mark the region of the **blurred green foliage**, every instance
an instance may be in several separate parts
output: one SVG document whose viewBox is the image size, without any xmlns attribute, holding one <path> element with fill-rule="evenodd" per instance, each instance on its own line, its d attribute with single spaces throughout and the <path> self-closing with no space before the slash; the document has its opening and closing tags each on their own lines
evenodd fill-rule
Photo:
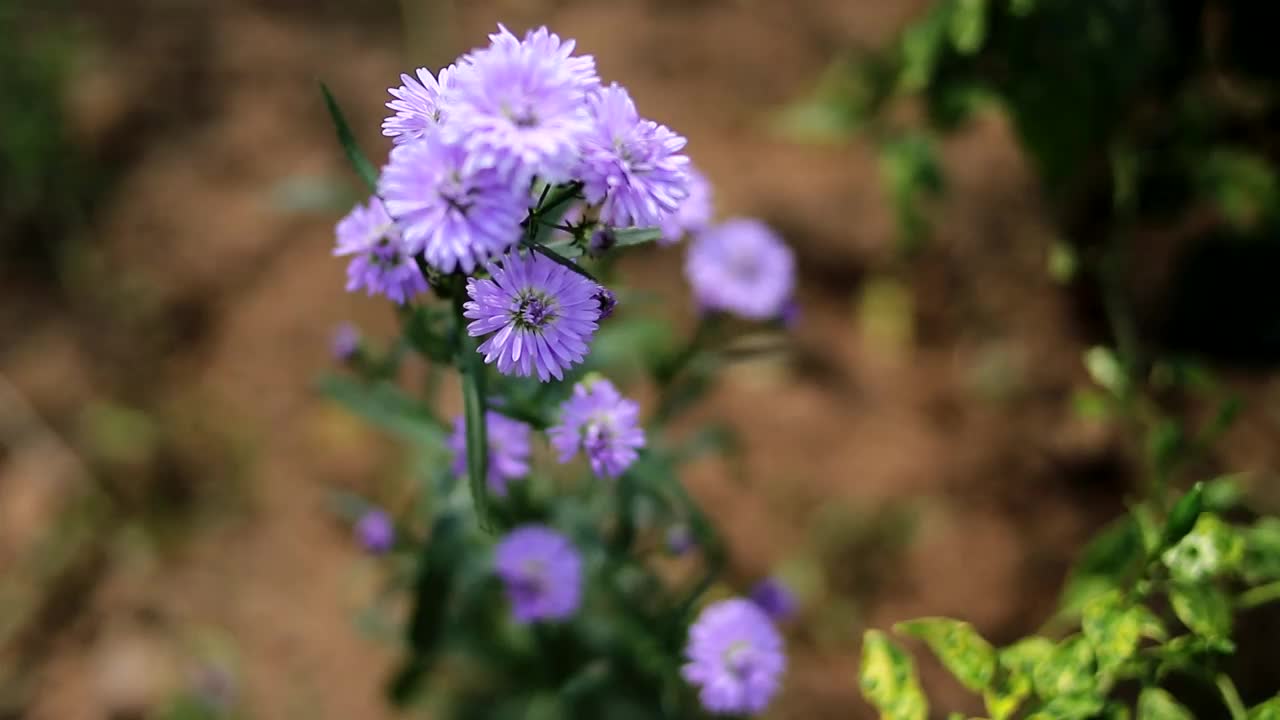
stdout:
<svg viewBox="0 0 1280 720">
<path fill-rule="evenodd" d="M 979 111 L 994 110 L 1005 115 L 1036 173 L 1062 240 L 1047 259 L 1056 280 L 1082 279 L 1103 287 L 1135 273 L 1140 264 L 1172 256 L 1176 272 L 1163 290 L 1169 308 L 1146 329 L 1164 344 L 1255 363 L 1280 362 L 1280 323 L 1258 267 L 1273 267 L 1280 254 L 1280 243 L 1272 242 L 1280 232 L 1280 191 L 1276 174 L 1280 153 L 1280 61 L 1273 49 L 1270 3 L 1242 0 L 938 0 L 902 30 L 886 47 L 852 53 L 832 64 L 809 99 L 787 110 L 782 125 L 794 137 L 822 141 L 862 134 L 879 147 L 883 182 L 905 250 L 917 248 L 928 233 L 927 205 L 946 185 L 937 149 L 944 137 L 962 130 Z M 1135 247 L 1139 232 L 1161 247 Z"/>
<path fill-rule="evenodd" d="M 0 111 L 0 266 L 19 259 L 45 271 L 53 270 L 61 242 L 71 230 L 83 223 L 94 195 L 100 192 L 102 179 L 89 158 L 78 147 L 71 134 L 64 99 L 74 74 L 79 32 L 66 20 L 62 0 L 0 0 Z"/>
</svg>

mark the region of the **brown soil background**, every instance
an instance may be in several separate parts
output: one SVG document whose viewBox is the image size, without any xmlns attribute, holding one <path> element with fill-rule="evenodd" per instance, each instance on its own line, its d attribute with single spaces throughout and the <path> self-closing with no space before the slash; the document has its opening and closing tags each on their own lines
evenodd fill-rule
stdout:
<svg viewBox="0 0 1280 720">
<path fill-rule="evenodd" d="M 338 321 L 354 320 L 376 338 L 394 327 L 386 305 L 342 292 L 343 264 L 329 255 L 336 210 L 284 210 L 281 194 L 310 186 L 354 188 L 319 100 L 315 79 L 329 82 L 375 158 L 388 148 L 377 132 L 386 87 L 412 66 L 395 3 L 213 1 L 86 3 L 67 19 L 87 31 L 78 73 L 66 91 L 79 141 L 125 168 L 55 280 L 14 278 L 0 289 L 0 432 L 0 574 L 36 609 L 10 646 L 0 646 L 0 717 L 48 720 L 130 717 L 181 685 L 211 645 L 234 655 L 237 704 L 254 718 L 390 718 L 381 691 L 395 652 L 358 634 L 351 619 L 374 590 L 374 572 L 326 504 L 334 487 L 376 492 L 404 470 L 395 447 L 313 394 L 309 381 L 328 366 L 328 334 Z M 1033 630 L 1050 614 L 1060 583 L 1082 540 L 1123 507 L 1132 453 L 1120 433 L 1076 417 L 1070 393 L 1087 383 L 1078 358 L 1100 335 L 1044 270 L 1052 236 L 1027 168 L 1000 118 L 987 116 L 945 146 L 949 192 L 934 210 L 937 233 L 921 256 L 904 265 L 894 251 L 894 228 L 869 145 L 813 146 L 790 143 L 769 129 L 777 109 L 805 95 L 830 59 L 845 48 L 880 44 L 924 3 L 920 0 L 461 1 L 445 29 L 410 36 L 434 43 L 413 58 L 447 58 L 478 43 L 499 20 L 518 30 L 544 22 L 597 57 L 602 76 L 628 85 L 643 111 L 690 137 L 689 153 L 714 181 L 720 215 L 760 215 L 782 230 L 801 258 L 803 317 L 791 360 L 752 363 L 731 372 L 703 414 L 730 419 L 744 437 L 746 485 L 725 465 L 703 462 L 686 480 L 712 511 L 735 550 L 734 578 L 745 583 L 777 567 L 807 580 L 805 617 L 791 630 L 792 668 L 773 718 L 871 717 L 857 692 L 859 631 L 927 613 L 961 616 L 999 643 Z M 67 572 L 46 578 L 30 560 L 57 547 L 58 519 L 94 483 L 107 483 L 120 514 L 75 550 Z M 1255 380 L 1246 385 L 1262 411 L 1239 424 L 1223 444 L 1233 470 L 1275 468 L 1277 385 Z M 635 284 L 662 292 L 673 317 L 687 307 L 678 249 L 638 254 L 623 271 Z M 869 283 L 892 277 L 911 290 L 908 332 L 895 342 L 856 308 Z M 112 455 L 86 429 L 103 403 L 140 410 L 150 437 Z M 942 709 L 978 710 L 925 659 L 926 683 Z"/>
</svg>

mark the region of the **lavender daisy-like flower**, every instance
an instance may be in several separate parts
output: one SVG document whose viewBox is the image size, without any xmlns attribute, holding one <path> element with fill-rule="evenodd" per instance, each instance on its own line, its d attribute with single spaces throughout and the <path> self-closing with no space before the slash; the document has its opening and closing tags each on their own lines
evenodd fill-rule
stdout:
<svg viewBox="0 0 1280 720">
<path fill-rule="evenodd" d="M 427 290 L 428 284 L 412 257 L 403 251 L 399 231 L 379 199 L 373 196 L 366 205 L 358 205 L 336 225 L 337 243 L 333 254 L 340 256 L 353 255 L 347 268 L 347 291 L 366 290 L 369 295 L 382 294 L 400 305 Z"/>
<path fill-rule="evenodd" d="M 688 180 L 688 195 L 679 205 L 675 212 L 667 214 L 661 219 L 659 226 L 662 234 L 658 243 L 667 245 L 676 243 L 686 235 L 701 232 L 709 226 L 714 212 L 711 186 L 705 176 L 691 165 L 687 168 Z"/>
<path fill-rule="evenodd" d="M 472 321 L 467 328 L 473 338 L 494 333 L 477 348 L 487 363 L 496 363 L 500 372 L 507 375 L 529 376 L 536 373 L 540 380 L 563 379 L 564 371 L 585 358 L 601 312 L 601 304 L 597 297 L 598 285 L 565 267 L 537 254 L 525 256 L 513 253 L 503 256 L 500 265 L 488 265 L 489 279 L 468 279 L 467 292 L 471 300 L 464 305 L 464 316 Z"/>
<path fill-rule="evenodd" d="M 444 117 L 445 95 L 448 91 L 455 73 L 454 66 L 440 69 L 438 77 L 433 76 L 427 68 L 419 68 L 416 72 L 416 78 L 407 74 L 401 74 L 402 86 L 387 90 L 394 99 L 386 103 L 387 107 L 395 113 L 385 118 L 382 124 L 383 135 L 392 138 L 395 144 L 401 144 L 421 139 L 436 130 Z"/>
<path fill-rule="evenodd" d="M 495 550 L 494 566 L 496 573 L 504 582 L 515 620 L 523 624 L 545 620 L 564 620 L 575 614 L 581 604 L 582 581 L 582 561 L 578 552 L 564 535 L 550 528 L 539 525 L 524 525 L 513 530 L 502 539 Z"/>
<path fill-rule="evenodd" d="M 361 516 L 356 525 L 355 531 L 360 544 L 367 551 L 374 554 L 382 554 L 393 548 L 395 537 L 395 530 L 391 519 L 386 512 L 376 508 L 367 511 Z"/>
<path fill-rule="evenodd" d="M 472 53 L 459 64 L 451 95 L 450 121 L 446 130 L 463 139 L 480 164 L 514 172 L 525 183 L 535 174 L 551 182 L 567 181 L 581 138 L 591 127 L 584 100 L 599 84 L 592 56 L 571 56 L 576 42 L 562 39 L 544 27 L 529 33 L 521 41 L 500 24 L 499 32 L 490 36 L 491 46 Z"/>
<path fill-rule="evenodd" d="M 700 688 L 699 699 L 704 708 L 715 714 L 755 714 L 764 710 L 778 689 L 786 664 L 782 639 L 766 614 L 752 602 L 741 598 L 732 598 L 707 606 L 690 628 L 685 654 L 688 661 L 682 668 L 682 674 L 686 681 Z"/>
<path fill-rule="evenodd" d="M 559 454 L 560 463 L 569 462 L 581 449 L 586 455 L 593 472 L 599 476 L 613 478 L 620 476 L 638 458 L 638 450 L 645 445 L 645 433 L 639 424 L 639 405 L 634 401 L 623 397 L 608 379 L 593 378 L 576 385 L 572 395 L 560 408 L 560 423 L 548 429 L 549 440 Z"/>
<path fill-rule="evenodd" d="M 627 91 L 615 83 L 592 95 L 588 102 L 593 122 L 592 129 L 583 139 L 581 166 L 576 174 L 584 183 L 583 192 L 587 201 L 600 206 L 600 219 L 607 224 L 620 227 L 655 226 L 677 210 L 689 194 L 688 157 L 679 153 L 687 141 L 664 126 L 640 117 Z"/>
<path fill-rule="evenodd" d="M 724 311 L 759 320 L 775 318 L 783 313 L 793 292 L 795 267 L 793 253 L 770 228 L 758 220 L 738 218 L 730 220 L 699 235 L 691 245 L 686 260 L 686 275 L 700 304 L 709 310 Z"/>
<path fill-rule="evenodd" d="M 506 417 L 498 412 L 491 410 L 486 413 L 486 435 L 488 447 L 487 477 L 486 481 L 488 488 L 500 497 L 506 496 L 509 482 L 526 476 L 529 472 L 529 460 L 531 452 L 531 428 L 526 423 Z M 448 441 L 448 445 L 453 454 L 453 472 L 459 478 L 465 477 L 467 473 L 465 418 L 459 415 L 454 421 L 454 430 Z"/>
<path fill-rule="evenodd" d="M 750 599 L 772 619 L 776 622 L 783 622 L 794 616 L 798 609 L 798 601 L 791 589 L 775 577 L 769 577 L 762 580 L 754 586 L 750 594 Z"/>
<path fill-rule="evenodd" d="M 528 188 L 493 168 L 480 167 L 461 145 L 447 142 L 437 134 L 430 134 L 421 141 L 395 146 L 379 181 L 379 190 L 389 212 L 397 218 L 403 233 L 405 251 L 412 253 L 422 252 L 430 265 L 445 273 L 461 268 L 466 273 L 507 249 L 520 238 L 521 226 L 528 209 Z"/>
<path fill-rule="evenodd" d="M 330 343 L 332 357 L 340 362 L 347 362 L 355 358 L 360 349 L 361 337 L 360 330 L 350 323 L 341 323 L 334 330 Z"/>
</svg>

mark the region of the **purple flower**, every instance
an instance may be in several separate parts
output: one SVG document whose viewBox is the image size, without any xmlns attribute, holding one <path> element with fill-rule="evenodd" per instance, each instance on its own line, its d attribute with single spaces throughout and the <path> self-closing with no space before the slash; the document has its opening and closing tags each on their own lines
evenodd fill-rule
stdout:
<svg viewBox="0 0 1280 720">
<path fill-rule="evenodd" d="M 567 180 L 582 137 L 591 127 L 584 100 L 599 84 L 592 56 L 573 57 L 574 40 L 563 41 L 544 27 L 527 34 L 522 42 L 500 24 L 498 33 L 490 35 L 491 46 L 474 52 L 460 62 L 451 97 L 449 124 L 445 130 L 464 140 L 479 164 L 513 172 L 525 183 L 535 174 L 552 183 Z"/>
<path fill-rule="evenodd" d="M 560 408 L 560 423 L 548 429 L 549 440 L 559 454 L 560 463 L 569 462 L 580 449 L 585 452 L 593 472 L 599 476 L 613 478 L 620 476 L 638 458 L 638 450 L 645 446 L 645 432 L 639 425 L 639 405 L 634 401 L 623 397 L 608 379 L 594 378 L 577 384 L 572 395 Z"/>
<path fill-rule="evenodd" d="M 427 68 L 420 68 L 416 71 L 417 79 L 407 74 L 401 74 L 402 86 L 387 90 L 396 99 L 386 102 L 386 106 L 395 113 L 383 120 L 382 127 L 384 136 L 392 137 L 395 145 L 422 139 L 426 135 L 435 131 L 444 117 L 444 95 L 449 89 L 456 70 L 451 66 L 439 71 L 438 77 L 433 77 Z"/>
<path fill-rule="evenodd" d="M 516 622 L 524 624 L 542 620 L 564 620 L 574 615 L 580 606 L 582 587 L 582 559 L 567 537 L 552 529 L 541 525 L 524 525 L 513 530 L 502 539 L 495 550 L 494 564 L 496 573 L 503 580 Z"/>
<path fill-rule="evenodd" d="M 386 200 L 387 210 L 397 218 L 403 231 L 405 250 L 411 253 L 423 252 L 427 263 L 445 273 L 459 269 L 468 273 L 519 240 L 523 221 L 528 209 L 528 188 L 494 169 L 479 167 L 461 145 L 446 142 L 435 133 L 420 141 L 396 146 L 379 182 L 380 195 Z"/>
<path fill-rule="evenodd" d="M 607 288 L 601 285 L 597 289 L 595 296 L 599 304 L 599 314 L 598 321 L 603 321 L 611 316 L 616 308 L 618 300 L 616 294 Z"/>
<path fill-rule="evenodd" d="M 375 554 L 382 554 L 389 550 L 393 547 L 395 539 L 395 529 L 390 517 L 383 511 L 379 509 L 372 509 L 365 512 L 358 521 L 355 529 L 357 537 L 361 545 L 369 552 Z"/>
<path fill-rule="evenodd" d="M 798 601 L 794 594 L 788 587 L 775 577 L 769 577 L 756 584 L 750 593 L 750 599 L 772 619 L 776 622 L 783 622 L 794 616 L 798 608 Z"/>
<path fill-rule="evenodd" d="M 690 527 L 684 523 L 678 523 L 669 527 L 666 534 L 666 546 L 669 553 L 675 556 L 682 556 L 695 547 L 696 543 L 694 536 Z"/>
<path fill-rule="evenodd" d="M 591 132 L 583 138 L 581 166 L 577 174 L 584 182 L 584 195 L 589 203 L 600 205 L 600 221 L 618 227 L 655 226 L 675 212 L 689 193 L 688 158 L 678 152 L 687 144 L 685 139 L 653 121 L 640 118 L 627 91 L 615 83 L 592 95 L 589 103 L 593 125 Z"/>
<path fill-rule="evenodd" d="M 464 304 L 465 316 L 473 321 L 467 327 L 472 337 L 493 334 L 477 348 L 487 363 L 496 363 L 500 372 L 507 375 L 529 376 L 535 373 L 544 382 L 551 378 L 562 379 L 564 371 L 585 358 L 600 315 L 600 303 L 596 296 L 599 285 L 540 255 L 522 256 L 512 252 L 501 259 L 501 266 L 489 264 L 490 279 L 469 278 L 466 291 L 472 300 Z"/>
<path fill-rule="evenodd" d="M 755 714 L 763 711 L 778 690 L 786 662 L 782 639 L 765 613 L 754 604 L 742 598 L 734 598 L 708 605 L 690 628 L 685 654 L 688 661 L 681 670 L 686 681 L 700 688 L 699 699 L 704 708 L 715 714 Z"/>
<path fill-rule="evenodd" d="M 676 211 L 663 217 L 659 225 L 662 233 L 659 244 L 675 244 L 687 234 L 695 234 L 707 228 L 711 221 L 713 214 L 712 192 L 710 184 L 704 175 L 690 165 L 687 169 L 688 179 L 688 195 L 680 204 Z"/>
<path fill-rule="evenodd" d="M 428 284 L 412 257 L 402 250 L 399 231 L 379 199 L 373 196 L 367 205 L 358 205 L 336 225 L 337 243 L 333 254 L 340 256 L 354 255 L 348 266 L 346 290 L 351 291 L 365 289 L 369 295 L 382 294 L 400 305 L 427 290 Z"/>
<path fill-rule="evenodd" d="M 795 265 L 791 250 L 763 223 L 757 220 L 740 218 L 727 221 L 700 234 L 691 244 L 686 261 L 686 274 L 698 302 L 709 310 L 730 312 L 752 319 L 763 320 L 778 317 L 784 311 L 793 292 Z"/>
<path fill-rule="evenodd" d="M 360 330 L 350 323 L 342 323 L 335 328 L 332 336 L 330 346 L 332 357 L 341 362 L 347 362 L 354 358 L 359 351 L 361 339 Z"/>
<path fill-rule="evenodd" d="M 495 411 L 486 412 L 486 435 L 488 447 L 487 486 L 499 497 L 505 497 L 509 482 L 526 476 L 529 472 L 529 460 L 531 452 L 531 428 L 527 424 L 507 417 Z M 454 419 L 454 431 L 449 440 L 449 448 L 453 453 L 453 472 L 459 479 L 467 476 L 465 417 L 459 416 Z"/>
</svg>

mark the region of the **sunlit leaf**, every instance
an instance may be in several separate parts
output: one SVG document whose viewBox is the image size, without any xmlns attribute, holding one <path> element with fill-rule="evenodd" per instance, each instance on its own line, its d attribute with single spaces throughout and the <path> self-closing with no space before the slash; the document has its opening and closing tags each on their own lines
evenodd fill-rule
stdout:
<svg viewBox="0 0 1280 720">
<path fill-rule="evenodd" d="M 970 624 L 946 618 L 926 618 L 895 624 L 895 631 L 924 640 L 947 668 L 960 682 L 972 691 L 980 692 L 988 687 L 994 677 L 996 666 L 996 655 L 993 647 L 974 630 Z"/>
<path fill-rule="evenodd" d="M 1160 688 L 1149 687 L 1143 689 L 1138 702 L 1137 720 L 1194 720 L 1194 716 L 1184 707 L 1180 704 L 1166 691 Z"/>
<path fill-rule="evenodd" d="M 860 680 L 860 686 L 863 696 L 879 710 L 882 720 L 925 720 L 928 714 L 928 704 L 917 678 L 914 663 L 909 655 L 878 630 L 869 630 L 864 634 Z"/>
<path fill-rule="evenodd" d="M 1232 613 L 1229 599 L 1221 589 L 1212 584 L 1201 583 L 1191 585 L 1175 586 L 1170 592 L 1170 601 L 1175 613 L 1181 622 L 1196 634 L 1212 639 L 1217 638 L 1226 639 L 1230 637 L 1232 622 Z"/>
</svg>

